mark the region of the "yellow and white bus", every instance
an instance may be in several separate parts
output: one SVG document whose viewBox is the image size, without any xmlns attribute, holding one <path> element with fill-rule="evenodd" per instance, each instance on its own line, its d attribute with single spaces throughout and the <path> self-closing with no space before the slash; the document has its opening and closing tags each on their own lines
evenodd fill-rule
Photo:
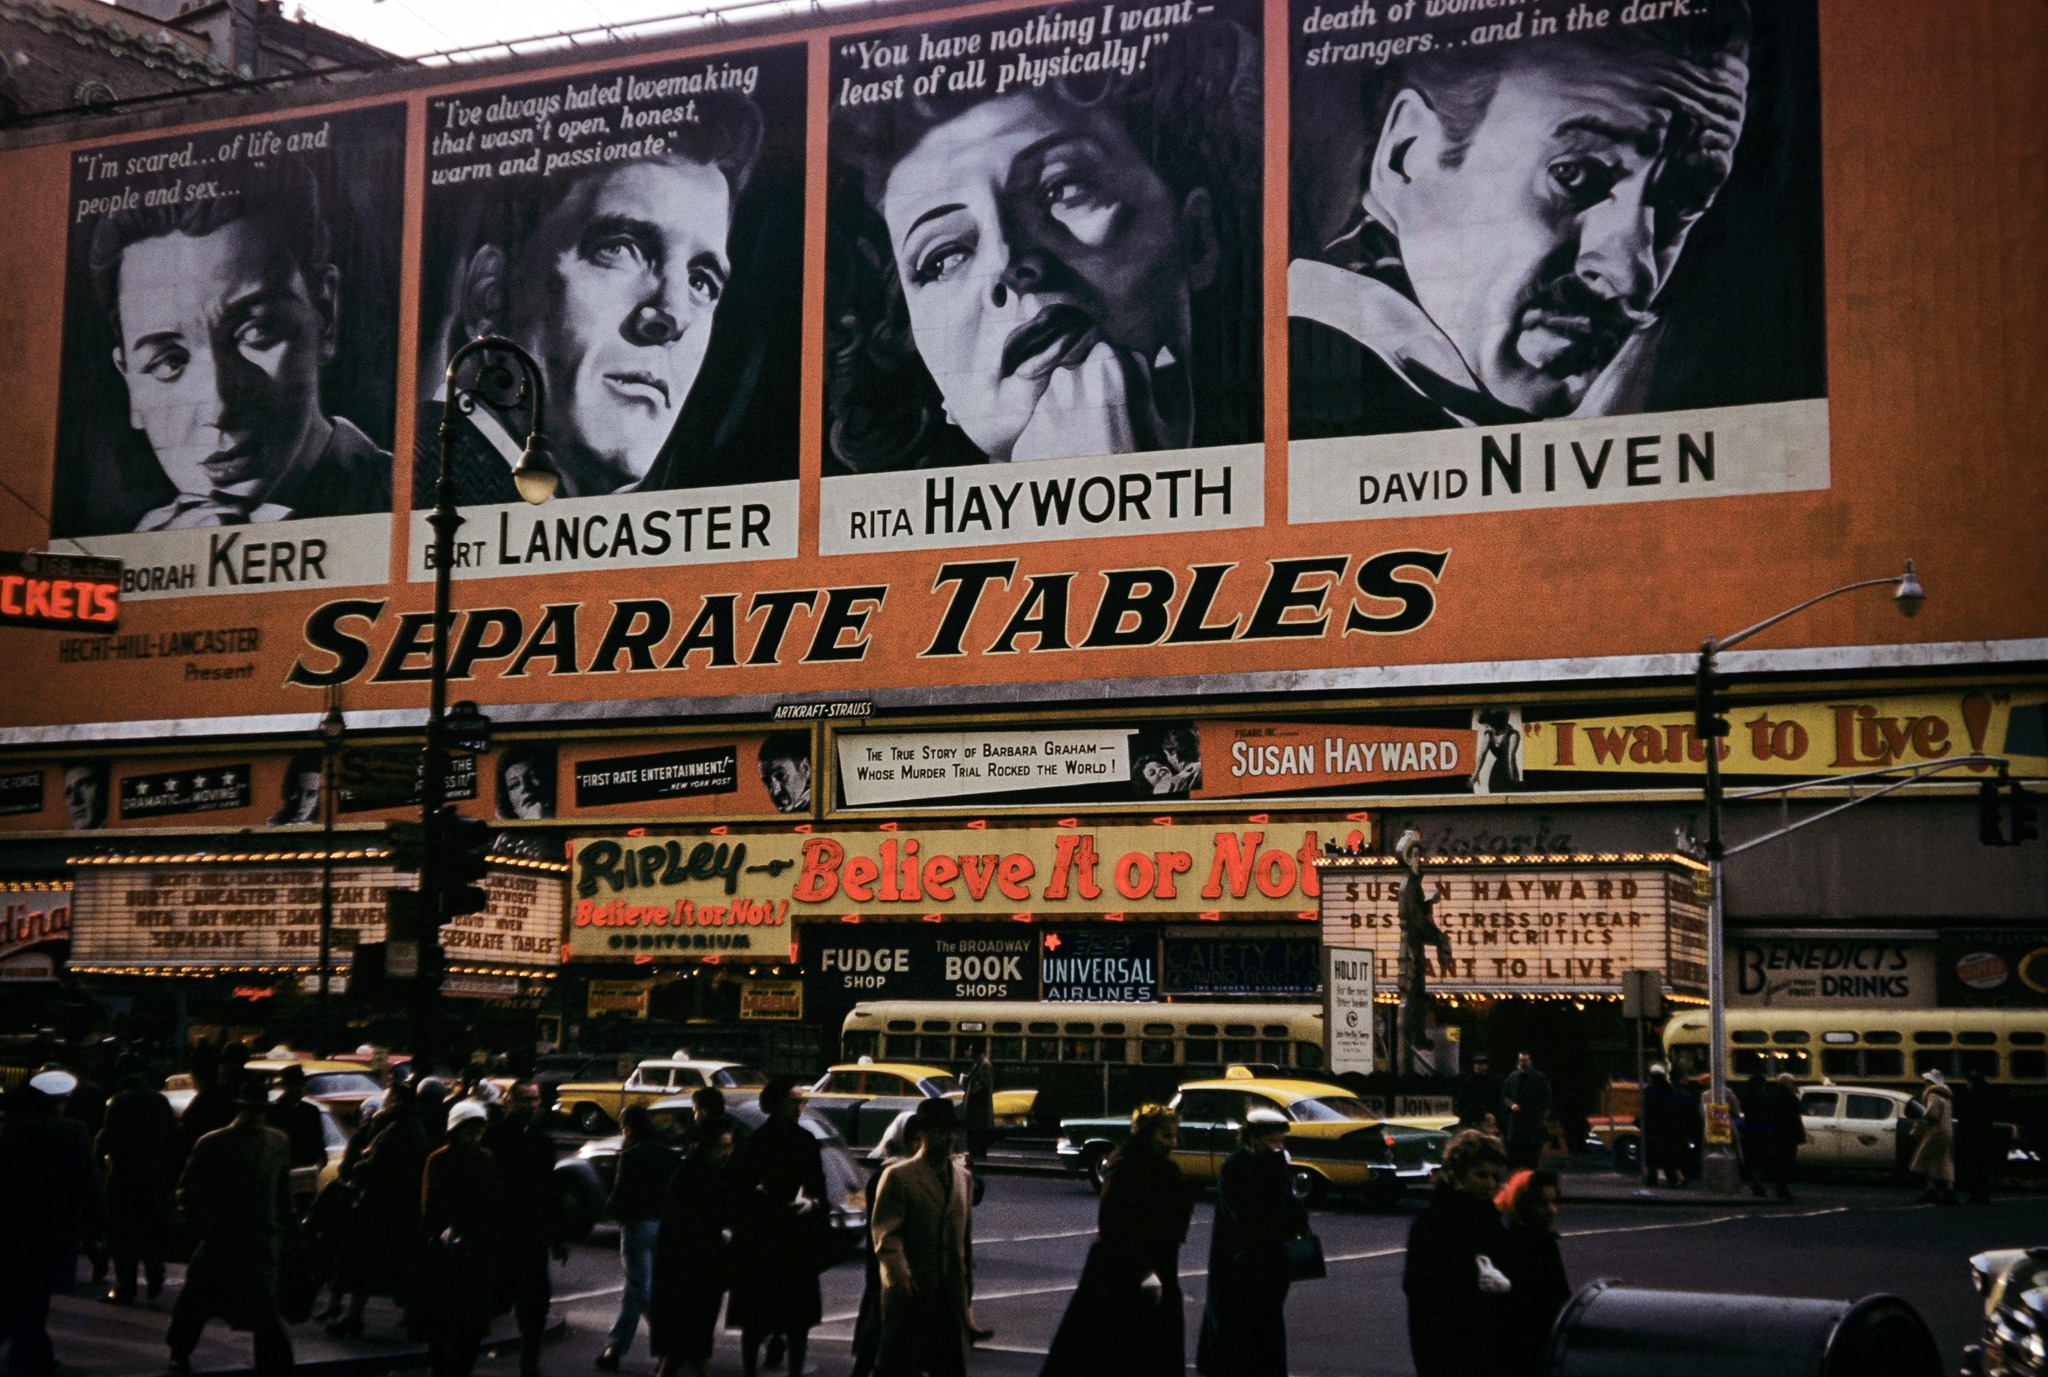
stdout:
<svg viewBox="0 0 2048 1377">
<path fill-rule="evenodd" d="M 1949 1009 L 1933 1010 L 1842 1009 L 1782 1010 L 1734 1009 L 1726 1013 L 1730 1074 L 1738 1080 L 1758 1071 L 1773 1076 L 1787 1071 L 1805 1083 L 1827 1080 L 1918 1090 L 1923 1073 L 1934 1069 L 1955 1080 L 1980 1072 L 1991 1084 L 2048 1090 L 2048 1014 L 2038 1011 Z M 1707 1011 L 1695 1009 L 1676 1014 L 1665 1026 L 1662 1039 L 1675 1076 L 1693 1077 L 1707 1073 Z"/>
<path fill-rule="evenodd" d="M 1962 1009 L 1900 1010 L 1872 1009 L 1730 1010 L 1726 1013 L 1730 1080 L 1738 1083 L 1756 1071 L 1771 1076 L 1789 1072 L 1802 1083 L 1881 1087 L 1919 1095 L 1924 1073 L 1937 1070 L 1953 1081 L 1981 1073 L 1993 1093 L 1997 1120 L 2013 1125 L 2024 1160 L 2048 1160 L 2048 1013 L 2038 1010 Z M 1695 1008 L 1673 1016 L 1663 1028 L 1663 1043 L 1674 1077 L 1696 1079 L 1707 1075 L 1707 1011 Z"/>
<path fill-rule="evenodd" d="M 1277 1075 L 1321 1072 L 1324 1066 L 1322 1011 L 1311 1004 L 1096 1004 L 1013 1001 L 877 1001 L 857 1004 L 843 1021 L 841 1051 L 848 1061 L 863 1056 L 955 1068 L 971 1064 L 986 1050 L 1002 1086 L 1039 1090 L 1035 1118 L 1047 1128 L 1069 1114 L 1117 1114 L 1149 1099 L 1164 1103 L 1184 1081 L 1216 1077 L 1232 1064 L 1267 1066 Z"/>
</svg>

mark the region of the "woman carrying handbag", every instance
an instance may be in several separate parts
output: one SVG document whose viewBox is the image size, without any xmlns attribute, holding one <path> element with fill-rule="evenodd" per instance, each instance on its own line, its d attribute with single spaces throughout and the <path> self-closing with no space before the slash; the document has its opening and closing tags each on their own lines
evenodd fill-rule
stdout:
<svg viewBox="0 0 2048 1377">
<path fill-rule="evenodd" d="M 1289 1122 L 1276 1109 L 1252 1108 L 1240 1132 L 1241 1148 L 1226 1161 L 1220 1174 L 1205 1307 L 1196 1364 L 1203 1377 L 1288 1377 L 1284 1307 L 1293 1278 L 1319 1275 L 1320 1249 L 1312 1246 L 1306 1210 L 1293 1195 L 1284 1145 Z"/>
</svg>

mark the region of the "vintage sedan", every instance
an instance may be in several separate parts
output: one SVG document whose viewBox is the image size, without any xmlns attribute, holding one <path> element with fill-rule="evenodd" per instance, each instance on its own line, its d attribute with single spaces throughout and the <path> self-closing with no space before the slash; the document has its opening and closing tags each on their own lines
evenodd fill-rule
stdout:
<svg viewBox="0 0 2048 1377">
<path fill-rule="evenodd" d="M 1312 1205 L 1332 1193 L 1355 1194 L 1375 1209 L 1389 1207 L 1408 1189 L 1426 1189 L 1433 1181 L 1450 1134 L 1431 1124 L 1383 1120 L 1346 1088 L 1317 1082 L 1257 1076 L 1247 1067 L 1232 1066 L 1221 1079 L 1185 1083 L 1171 1102 L 1180 1119 L 1179 1143 L 1173 1156 L 1185 1179 L 1197 1184 L 1213 1184 L 1237 1143 L 1238 1132 L 1250 1110 L 1263 1107 L 1278 1110 L 1290 1120 L 1287 1149 L 1296 1197 Z M 1056 1150 L 1062 1161 L 1101 1188 L 1106 1158 L 1128 1136 L 1129 1118 L 1064 1120 Z"/>
<path fill-rule="evenodd" d="M 723 1091 L 729 1106 L 756 1098 L 767 1078 L 756 1069 L 730 1061 L 693 1059 L 680 1051 L 672 1057 L 641 1060 L 623 1080 L 609 1078 L 563 1081 L 555 1088 L 555 1112 L 585 1133 L 604 1133 L 617 1126 L 626 1106 L 636 1103 L 651 1105 L 673 1096 L 687 1097 L 692 1090 L 710 1085 Z"/>
<path fill-rule="evenodd" d="M 928 1098 L 948 1098 L 958 1105 L 964 1098 L 965 1088 L 955 1076 L 941 1068 L 918 1064 L 879 1062 L 864 1058 L 857 1062 L 832 1066 L 810 1090 L 809 1109 L 832 1121 L 851 1145 L 866 1146 L 878 1142 L 897 1116 Z M 1038 1094 L 1036 1090 L 995 1090 L 992 1103 L 998 1130 L 1014 1129 L 1028 1122 Z"/>
<path fill-rule="evenodd" d="M 622 1138 L 612 1136 L 588 1141 L 574 1154 L 558 1161 L 554 1172 L 564 1241 L 583 1242 L 606 1216 L 606 1202 L 613 1184 Z M 867 1222 L 866 1175 L 833 1125 L 807 1110 L 799 1122 L 819 1142 L 824 1168 L 834 1241 L 848 1254 L 865 1245 Z M 680 1146 L 694 1115 L 687 1095 L 657 1101 L 648 1107 L 657 1130 Z M 767 1117 L 754 1099 L 728 1103 L 728 1112 L 741 1139 L 759 1128 Z"/>
<path fill-rule="evenodd" d="M 263 1077 L 274 1100 L 279 1090 L 279 1076 L 287 1066 L 297 1065 L 306 1073 L 305 1098 L 331 1113 L 345 1131 L 354 1130 L 363 1101 L 382 1094 L 381 1084 L 360 1065 L 346 1062 L 274 1056 L 251 1059 L 244 1064 L 244 1073 Z M 163 1095 L 180 1117 L 198 1090 L 190 1073 L 178 1073 L 165 1078 Z"/>
<path fill-rule="evenodd" d="M 1909 1162 L 1924 1109 L 1918 1100 L 1903 1092 L 1874 1087 L 1825 1084 L 1801 1087 L 1799 1094 L 1802 1123 L 1807 1141 L 1798 1149 L 1797 1162 L 1801 1168 L 1830 1168 L 1854 1170 L 1902 1170 Z"/>
</svg>

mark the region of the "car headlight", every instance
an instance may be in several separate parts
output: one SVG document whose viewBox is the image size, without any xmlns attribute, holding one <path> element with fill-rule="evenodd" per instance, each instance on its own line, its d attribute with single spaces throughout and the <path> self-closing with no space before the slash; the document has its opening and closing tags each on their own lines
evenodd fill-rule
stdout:
<svg viewBox="0 0 2048 1377">
<path fill-rule="evenodd" d="M 1073 1151 L 1074 1145 L 1067 1136 L 1061 1135 L 1056 1141 L 1055 1148 L 1056 1152 L 1064 1153 Z"/>
</svg>

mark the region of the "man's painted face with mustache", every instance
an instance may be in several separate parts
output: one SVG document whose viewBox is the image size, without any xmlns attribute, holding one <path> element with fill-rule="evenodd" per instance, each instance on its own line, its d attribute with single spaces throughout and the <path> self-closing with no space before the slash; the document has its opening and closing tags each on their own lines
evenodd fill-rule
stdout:
<svg viewBox="0 0 2048 1377">
<path fill-rule="evenodd" d="M 716 309 L 732 270 L 726 253 L 733 205 L 728 182 L 719 169 L 688 161 L 647 161 L 587 178 L 549 214 L 515 266 L 506 307 L 510 334 L 533 352 L 544 368 L 549 404 L 549 437 L 572 493 L 607 493 L 646 478 L 702 367 Z"/>
<path fill-rule="evenodd" d="M 1460 156 L 1426 97 L 1411 89 L 1395 97 L 1376 152 L 1365 207 L 1394 233 L 1417 302 L 1459 351 L 1469 369 L 1495 399 L 1539 417 L 1570 415 L 1633 332 L 1649 324 L 1689 232 L 1727 179 L 1744 112 L 1747 67 L 1732 55 L 1707 68 L 1642 44 L 1623 52 L 1567 43 L 1509 61 L 1482 120 Z"/>
</svg>

